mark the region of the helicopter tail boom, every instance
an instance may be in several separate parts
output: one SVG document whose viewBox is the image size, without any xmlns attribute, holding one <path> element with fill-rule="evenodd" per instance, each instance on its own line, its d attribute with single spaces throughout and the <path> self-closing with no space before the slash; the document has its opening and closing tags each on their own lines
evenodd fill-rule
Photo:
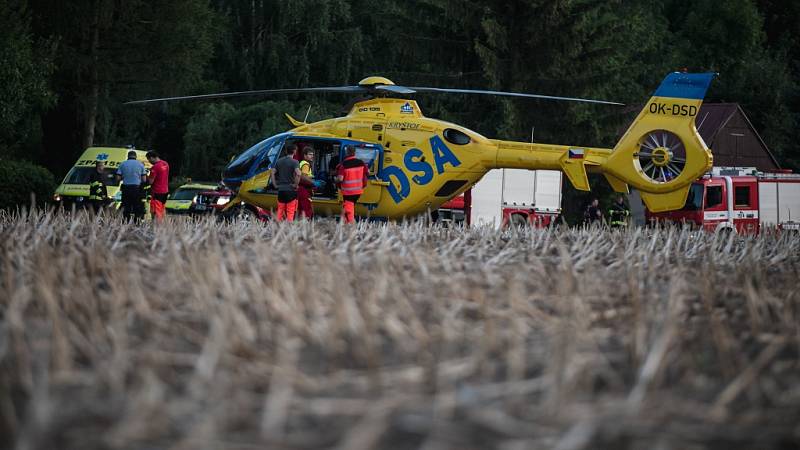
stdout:
<svg viewBox="0 0 800 450">
<path fill-rule="evenodd" d="M 491 168 L 555 169 L 563 171 L 577 190 L 589 190 L 587 172 L 601 172 L 616 192 L 628 192 L 629 185 L 638 189 L 649 210 L 656 212 L 678 209 L 684 205 L 690 185 L 710 169 L 713 162 L 712 154 L 695 128 L 695 119 L 708 87 L 715 74 L 711 73 L 692 74 L 675 72 L 668 75 L 613 149 L 563 146 L 503 141 L 492 141 L 498 148 L 496 160 L 490 163 Z"/>
<path fill-rule="evenodd" d="M 565 174 L 576 189 L 586 191 L 590 190 L 587 173 L 601 171 L 613 149 L 567 146 L 494 140 L 492 141 L 498 148 L 496 159 L 491 162 L 491 168 L 515 168 L 537 170 L 560 170 Z"/>
</svg>

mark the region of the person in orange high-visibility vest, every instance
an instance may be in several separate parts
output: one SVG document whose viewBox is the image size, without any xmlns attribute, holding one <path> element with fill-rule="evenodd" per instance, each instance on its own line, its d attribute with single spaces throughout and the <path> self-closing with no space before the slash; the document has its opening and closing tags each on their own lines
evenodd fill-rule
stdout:
<svg viewBox="0 0 800 450">
<path fill-rule="evenodd" d="M 338 185 L 343 198 L 342 218 L 345 223 L 354 223 L 355 219 L 355 204 L 364 190 L 367 184 L 367 179 L 369 172 L 368 168 L 364 162 L 356 158 L 356 148 L 349 144 L 345 149 L 346 157 L 337 167 L 336 181 Z"/>
</svg>

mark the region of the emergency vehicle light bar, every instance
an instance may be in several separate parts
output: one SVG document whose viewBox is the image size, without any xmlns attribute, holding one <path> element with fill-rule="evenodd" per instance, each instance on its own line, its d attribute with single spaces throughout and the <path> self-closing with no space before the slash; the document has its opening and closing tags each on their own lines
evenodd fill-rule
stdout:
<svg viewBox="0 0 800 450">
<path fill-rule="evenodd" d="M 713 176 L 754 176 L 758 174 L 757 168 L 753 167 L 714 167 L 706 174 Z"/>
</svg>

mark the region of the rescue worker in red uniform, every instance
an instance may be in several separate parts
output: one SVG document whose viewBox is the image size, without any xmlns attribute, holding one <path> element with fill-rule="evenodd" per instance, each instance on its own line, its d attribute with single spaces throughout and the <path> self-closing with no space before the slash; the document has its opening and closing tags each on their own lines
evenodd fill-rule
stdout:
<svg viewBox="0 0 800 450">
<path fill-rule="evenodd" d="M 299 167 L 301 176 L 297 191 L 298 208 L 300 215 L 309 220 L 313 218 L 313 209 L 311 199 L 314 187 L 320 187 L 320 183 L 314 180 L 312 168 L 315 153 L 314 148 L 310 146 L 306 146 L 302 151 L 302 159 L 299 163 Z"/>
<path fill-rule="evenodd" d="M 335 179 L 338 184 L 343 199 L 342 218 L 345 223 L 354 223 L 355 219 L 355 204 L 364 190 L 367 184 L 367 179 L 369 172 L 368 168 L 364 162 L 356 158 L 356 150 L 354 146 L 348 145 L 345 149 L 346 154 L 345 158 L 337 167 L 337 173 Z"/>
<path fill-rule="evenodd" d="M 151 151 L 146 154 L 147 159 L 152 165 L 148 179 L 151 189 L 150 209 L 154 219 L 159 222 L 163 221 L 165 214 L 165 205 L 169 191 L 168 183 L 169 177 L 169 166 L 166 161 L 162 160 L 156 151 Z"/>
</svg>

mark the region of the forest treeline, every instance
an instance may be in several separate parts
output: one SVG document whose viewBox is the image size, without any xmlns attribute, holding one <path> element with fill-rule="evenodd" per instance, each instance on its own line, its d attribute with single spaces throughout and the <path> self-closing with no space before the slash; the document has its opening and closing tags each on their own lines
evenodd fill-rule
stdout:
<svg viewBox="0 0 800 450">
<path fill-rule="evenodd" d="M 60 179 L 85 146 L 131 146 L 163 152 L 176 174 L 214 181 L 229 158 L 267 135 L 290 128 L 283 112 L 315 120 L 338 115 L 350 99 L 340 94 L 180 102 L 150 106 L 125 106 L 124 102 L 137 99 L 240 90 L 355 84 L 367 75 L 382 75 L 404 85 L 503 90 L 613 100 L 630 106 L 618 107 L 531 100 L 425 94 L 416 97 L 426 115 L 456 122 L 491 137 L 527 140 L 533 131 L 536 141 L 581 145 L 610 146 L 667 72 L 681 69 L 719 72 L 707 100 L 740 103 L 782 166 L 800 169 L 800 152 L 794 142 L 798 129 L 798 57 L 800 53 L 800 3 L 790 0 L 507 0 L 503 1 L 429 0 L 406 2 L 375 0 L 91 0 L 82 3 L 57 0 L 0 0 L 0 160 L 22 160 L 45 167 Z"/>
</svg>

